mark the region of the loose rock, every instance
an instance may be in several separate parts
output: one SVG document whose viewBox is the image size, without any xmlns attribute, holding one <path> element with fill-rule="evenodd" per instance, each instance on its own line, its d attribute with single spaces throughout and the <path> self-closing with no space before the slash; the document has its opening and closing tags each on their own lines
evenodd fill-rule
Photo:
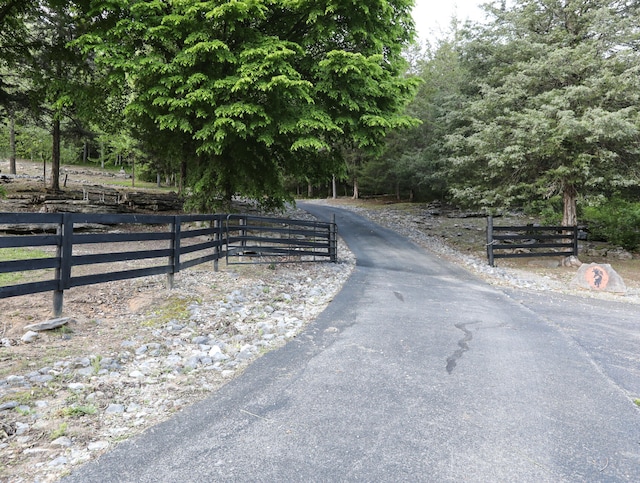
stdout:
<svg viewBox="0 0 640 483">
<path fill-rule="evenodd" d="M 22 342 L 27 343 L 31 343 L 38 339 L 39 335 L 37 332 L 33 331 L 27 331 L 21 338 Z"/>
<path fill-rule="evenodd" d="M 61 327 L 69 323 L 72 319 L 68 317 L 63 318 L 59 318 L 46 321 L 38 323 L 25 326 L 25 329 L 38 332 L 41 331 L 50 330 Z"/>
</svg>

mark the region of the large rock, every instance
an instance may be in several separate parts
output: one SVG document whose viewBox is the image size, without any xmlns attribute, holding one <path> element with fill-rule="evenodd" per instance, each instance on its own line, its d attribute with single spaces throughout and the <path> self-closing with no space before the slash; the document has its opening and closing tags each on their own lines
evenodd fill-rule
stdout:
<svg viewBox="0 0 640 483">
<path fill-rule="evenodd" d="M 41 331 L 50 330 L 58 328 L 70 322 L 75 322 L 74 320 L 68 317 L 63 318 L 58 318 L 25 326 L 24 329 L 38 332 Z"/>
<path fill-rule="evenodd" d="M 626 287 L 624 282 L 620 276 L 615 271 L 610 264 L 602 264 L 593 263 L 589 264 L 582 264 L 571 282 L 571 286 L 590 290 L 611 292 L 616 293 L 626 293 Z"/>
</svg>

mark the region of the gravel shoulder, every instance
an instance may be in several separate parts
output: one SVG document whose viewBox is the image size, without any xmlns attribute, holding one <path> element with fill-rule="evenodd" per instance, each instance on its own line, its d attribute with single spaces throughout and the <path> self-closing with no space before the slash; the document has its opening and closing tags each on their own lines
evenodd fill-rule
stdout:
<svg viewBox="0 0 640 483">
<path fill-rule="evenodd" d="M 0 482 L 55 481 L 77 466 L 105 452 L 114 445 L 166 419 L 180 409 L 214 393 L 216 389 L 238 375 L 257 357 L 288 342 L 323 310 L 347 280 L 356 263 L 344 242 L 339 244 L 339 263 L 297 263 L 281 265 L 221 265 L 217 273 L 208 265 L 181 272 L 172 291 L 165 289 L 163 276 L 72 289 L 65 297 L 65 314 L 73 319 L 63 328 L 45 332 L 29 344 L 21 340 L 25 325 L 48 318 L 50 294 L 1 300 L 0 340 Z M 625 296 L 569 289 L 568 283 L 576 268 L 551 268 L 547 265 L 506 263 L 496 268 L 488 267 L 482 253 L 483 229 L 480 220 L 444 216 L 425 206 L 366 205 L 334 200 L 320 203 L 337 203 L 412 239 L 415 243 L 469 270 L 494 285 L 541 291 L 553 291 L 640 304 L 640 285 L 633 260 L 619 267 L 629 289 Z M 461 240 L 474 240 L 470 246 L 460 245 Z M 305 216 L 300 212 L 289 213 L 292 217 Z"/>
</svg>

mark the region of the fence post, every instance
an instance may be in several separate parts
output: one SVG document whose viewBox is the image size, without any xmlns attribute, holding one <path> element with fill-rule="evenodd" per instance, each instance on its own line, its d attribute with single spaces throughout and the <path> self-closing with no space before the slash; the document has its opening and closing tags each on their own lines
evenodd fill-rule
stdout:
<svg viewBox="0 0 640 483">
<path fill-rule="evenodd" d="M 487 249 L 487 253 L 489 264 L 492 268 L 494 265 L 493 242 L 493 218 L 490 214 L 487 219 L 487 243 L 486 245 Z"/>
<path fill-rule="evenodd" d="M 244 249 L 246 248 L 247 242 L 246 238 L 247 236 L 247 230 L 243 228 L 239 229 L 239 233 L 241 240 L 242 253 L 244 256 Z M 246 215 L 240 218 L 239 219 L 239 223 L 240 227 L 245 226 L 246 226 L 248 221 Z"/>
<path fill-rule="evenodd" d="M 213 221 L 214 232 L 213 237 L 214 235 L 214 256 L 215 254 L 214 263 L 214 271 L 217 272 L 219 271 L 220 246 L 221 241 L 220 230 L 221 225 L 219 217 L 216 214 L 216 218 Z"/>
<path fill-rule="evenodd" d="M 576 224 L 573 228 L 573 255 L 578 258 L 578 227 Z"/>
<path fill-rule="evenodd" d="M 181 221 L 180 216 L 174 216 L 172 224 L 171 254 L 169 258 L 169 262 L 170 270 L 167 274 L 167 288 L 172 289 L 174 285 L 174 279 L 175 273 L 179 271 L 180 261 L 180 243 Z"/>
<path fill-rule="evenodd" d="M 57 229 L 57 233 L 59 240 L 56 250 L 56 257 L 60 262 L 58 267 L 55 271 L 55 278 L 58 282 L 58 289 L 53 292 L 53 317 L 61 317 L 63 310 L 63 306 L 64 290 L 70 287 L 71 268 L 73 240 L 73 215 L 69 213 L 63 213 L 61 223 Z"/>
<path fill-rule="evenodd" d="M 329 245 L 330 261 L 335 263 L 337 260 L 337 229 L 335 213 L 331 217 L 331 223 L 329 229 L 330 230 L 329 237 Z"/>
</svg>

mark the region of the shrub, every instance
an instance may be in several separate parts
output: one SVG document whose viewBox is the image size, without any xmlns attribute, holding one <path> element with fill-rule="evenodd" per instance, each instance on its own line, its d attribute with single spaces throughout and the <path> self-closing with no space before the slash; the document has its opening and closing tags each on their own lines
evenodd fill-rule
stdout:
<svg viewBox="0 0 640 483">
<path fill-rule="evenodd" d="M 542 225 L 551 226 L 561 225 L 563 210 L 562 197 L 557 195 L 550 198 L 537 198 L 530 201 L 523 206 L 524 213 L 530 216 L 537 217 Z"/>
<path fill-rule="evenodd" d="M 596 206 L 585 206 L 583 212 L 584 220 L 587 225 L 589 233 L 589 239 L 609 242 L 614 245 L 623 247 L 628 250 L 634 250 L 640 246 L 640 203 L 634 203 L 619 199 L 613 199 Z"/>
</svg>

